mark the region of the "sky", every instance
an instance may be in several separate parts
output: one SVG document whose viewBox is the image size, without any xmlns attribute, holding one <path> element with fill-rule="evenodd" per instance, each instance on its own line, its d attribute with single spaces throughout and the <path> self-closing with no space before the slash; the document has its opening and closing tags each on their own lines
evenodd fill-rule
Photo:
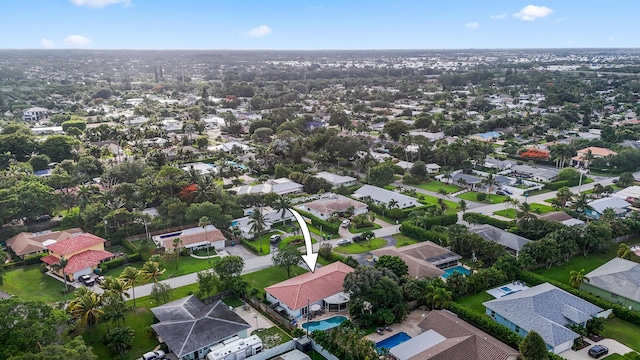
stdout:
<svg viewBox="0 0 640 360">
<path fill-rule="evenodd" d="M 0 28 L 0 49 L 60 49 L 77 48 L 100 49 L 277 49 L 304 50 L 341 49 L 458 49 L 533 48 L 632 48 L 640 46 L 640 26 L 636 25 L 640 7 L 640 0 L 543 0 L 539 1 L 495 0 L 224 0 L 2 0 Z"/>
</svg>

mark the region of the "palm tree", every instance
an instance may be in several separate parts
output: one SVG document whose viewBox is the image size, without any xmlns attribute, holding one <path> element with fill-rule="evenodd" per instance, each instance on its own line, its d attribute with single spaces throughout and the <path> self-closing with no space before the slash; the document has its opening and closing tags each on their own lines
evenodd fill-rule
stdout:
<svg viewBox="0 0 640 360">
<path fill-rule="evenodd" d="M 284 226 L 285 220 L 285 215 L 289 208 L 291 208 L 292 204 L 288 197 L 281 195 L 275 203 L 274 205 L 274 209 L 280 212 L 282 221 L 282 225 Z"/>
<path fill-rule="evenodd" d="M 521 203 L 518 208 L 518 210 L 516 214 L 516 218 L 520 221 L 526 221 L 535 218 L 535 215 L 534 215 L 530 204 L 526 202 L 525 203 Z"/>
<path fill-rule="evenodd" d="M 631 251 L 629 246 L 625 243 L 620 243 L 619 248 L 617 252 L 617 256 L 624 259 L 630 259 L 631 257 Z"/>
<path fill-rule="evenodd" d="M 80 296 L 73 300 L 69 307 L 69 309 L 73 317 L 84 320 L 91 329 L 97 322 L 104 312 L 101 308 L 101 296 L 91 291 L 88 292 L 80 295 Z"/>
<path fill-rule="evenodd" d="M 495 178 L 494 174 L 490 173 L 487 176 L 487 177 L 482 180 L 482 184 L 487 185 L 487 193 L 491 193 L 493 190 L 493 186 L 498 184 Z"/>
<path fill-rule="evenodd" d="M 248 223 L 251 225 L 250 230 L 254 236 L 254 240 L 260 238 L 266 227 L 266 221 L 265 217 L 262 213 L 261 208 L 255 207 L 252 212 Z"/>
<path fill-rule="evenodd" d="M 176 269 L 177 271 L 179 267 L 179 263 L 180 253 L 181 251 L 180 246 L 183 245 L 182 240 L 178 237 L 177 237 L 173 239 L 172 243 L 173 247 L 173 251 L 176 261 Z"/>
<path fill-rule="evenodd" d="M 465 200 L 461 199 L 458 203 L 458 207 L 465 215 L 466 210 L 468 209 L 468 205 Z"/>
<path fill-rule="evenodd" d="M 581 269 L 580 271 L 572 270 L 570 272 L 570 283 L 574 288 L 579 289 L 584 281 L 589 282 L 589 278 L 585 276 L 585 269 Z"/>
<path fill-rule="evenodd" d="M 141 276 L 144 278 L 145 282 L 152 280 L 156 283 L 158 282 L 158 278 L 167 270 L 161 268 L 160 264 L 156 261 L 150 261 L 145 262 L 140 272 Z"/>
<path fill-rule="evenodd" d="M 140 276 L 141 274 L 140 270 L 136 269 L 135 267 L 129 266 L 122 271 L 122 272 L 119 278 L 119 279 L 124 280 L 127 284 L 132 290 L 134 307 L 136 306 L 135 299 L 135 283 Z"/>
<path fill-rule="evenodd" d="M 106 292 L 110 292 L 117 295 L 121 298 L 125 297 L 129 299 L 130 295 L 127 292 L 132 286 L 125 280 L 119 278 L 115 278 L 108 276 L 100 286 Z"/>
<path fill-rule="evenodd" d="M 434 309 L 441 309 L 447 307 L 452 300 L 452 292 L 442 287 L 436 287 L 433 293 L 432 298 L 432 304 Z"/>
<path fill-rule="evenodd" d="M 205 231 L 205 240 L 207 244 L 207 258 L 209 258 L 209 252 L 210 244 L 208 240 L 208 233 L 207 226 L 211 225 L 211 221 L 209 217 L 205 216 L 203 216 L 199 219 L 198 226 L 203 228 Z"/>
<path fill-rule="evenodd" d="M 399 207 L 399 203 L 396 199 L 392 199 L 388 201 L 387 205 L 389 209 L 397 208 Z"/>
<path fill-rule="evenodd" d="M 588 195 L 585 193 L 580 193 L 575 200 L 575 201 L 573 205 L 574 209 L 580 212 L 584 212 L 584 211 L 592 209 L 591 206 L 588 205 L 589 201 Z"/>
<path fill-rule="evenodd" d="M 448 196 L 448 191 L 447 193 L 446 189 L 442 188 L 438 188 L 437 191 L 438 194 L 441 195 L 441 199 L 444 199 L 445 196 Z"/>
<path fill-rule="evenodd" d="M 68 263 L 68 260 L 63 257 L 62 256 L 57 264 L 52 264 L 52 268 L 55 272 L 62 271 L 62 276 L 64 281 L 65 287 L 65 295 L 68 291 L 68 284 L 65 269 Z"/>
</svg>

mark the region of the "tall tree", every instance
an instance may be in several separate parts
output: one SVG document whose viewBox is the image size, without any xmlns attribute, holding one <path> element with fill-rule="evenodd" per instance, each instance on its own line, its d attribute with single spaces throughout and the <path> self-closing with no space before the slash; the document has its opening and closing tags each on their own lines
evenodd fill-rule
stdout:
<svg viewBox="0 0 640 360">
<path fill-rule="evenodd" d="M 154 284 L 158 282 L 158 278 L 167 270 L 162 268 L 158 261 L 150 260 L 144 263 L 140 273 L 145 282 L 153 280 Z"/>
<path fill-rule="evenodd" d="M 520 344 L 519 349 L 523 360 L 547 360 L 549 357 L 549 352 L 543 339 L 536 331 L 530 331 Z"/>
<path fill-rule="evenodd" d="M 296 247 L 292 246 L 288 246 L 282 249 L 281 249 L 273 256 L 272 260 L 274 265 L 285 269 L 287 273 L 287 277 L 291 278 L 291 268 L 296 265 L 300 264 L 301 260 L 302 253 Z"/>
<path fill-rule="evenodd" d="M 125 281 L 132 290 L 133 300 L 133 304 L 135 308 L 136 305 L 135 288 L 135 284 L 141 275 L 141 271 L 136 268 L 131 266 L 129 266 L 124 269 L 119 277 L 120 279 Z"/>
<path fill-rule="evenodd" d="M 570 272 L 570 283 L 574 288 L 579 289 L 583 283 L 584 281 L 589 282 L 589 278 L 585 276 L 585 269 L 581 269 L 580 271 L 572 270 Z"/>
<path fill-rule="evenodd" d="M 292 204 L 289 198 L 283 195 L 280 195 L 280 196 L 274 205 L 274 209 L 280 213 L 282 221 L 283 226 L 285 222 L 286 211 L 287 213 L 288 209 L 292 207 Z"/>
<path fill-rule="evenodd" d="M 207 244 L 207 258 L 209 258 L 209 254 L 210 244 L 208 238 L 208 233 L 207 226 L 211 225 L 211 222 L 208 216 L 203 216 L 199 219 L 198 226 L 203 228 L 205 231 L 205 240 Z"/>
<path fill-rule="evenodd" d="M 256 207 L 252 211 L 251 215 L 249 216 L 249 220 L 250 230 L 256 240 L 260 237 L 265 230 L 266 226 L 266 219 L 262 212 L 261 208 Z"/>
<path fill-rule="evenodd" d="M 400 257 L 396 256 L 382 255 L 384 256 L 379 257 L 375 264 L 374 268 L 385 268 L 391 270 L 400 280 L 404 276 L 408 274 L 408 266 Z"/>
</svg>

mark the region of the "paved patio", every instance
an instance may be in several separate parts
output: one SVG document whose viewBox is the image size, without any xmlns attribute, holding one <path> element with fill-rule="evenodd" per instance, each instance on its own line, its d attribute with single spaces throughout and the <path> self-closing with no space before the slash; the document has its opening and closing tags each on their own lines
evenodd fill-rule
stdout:
<svg viewBox="0 0 640 360">
<path fill-rule="evenodd" d="M 248 304 L 247 305 L 235 307 L 234 311 L 244 319 L 251 327 L 248 331 L 248 334 L 250 334 L 254 331 L 259 328 L 267 329 L 273 327 L 274 325 L 270 320 L 265 317 L 258 311 Z"/>
<path fill-rule="evenodd" d="M 505 284 L 496 288 L 492 289 L 486 291 L 487 293 L 495 298 L 499 298 L 530 288 L 523 283 L 519 281 L 513 281 L 515 282 Z"/>
<path fill-rule="evenodd" d="M 406 317 L 402 323 L 397 324 L 393 324 L 389 326 L 392 330 L 391 332 L 385 331 L 380 335 L 375 332 L 366 336 L 366 338 L 373 341 L 377 343 L 398 333 L 399 332 L 404 332 L 413 338 L 417 336 L 423 332 L 423 331 L 418 325 L 424 318 L 429 312 L 428 310 L 418 310 L 413 311 Z"/>
</svg>

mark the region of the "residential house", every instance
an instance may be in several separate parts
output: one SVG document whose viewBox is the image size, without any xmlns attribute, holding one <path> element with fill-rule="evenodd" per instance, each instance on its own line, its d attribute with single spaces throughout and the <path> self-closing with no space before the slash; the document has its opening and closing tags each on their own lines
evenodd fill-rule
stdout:
<svg viewBox="0 0 640 360">
<path fill-rule="evenodd" d="M 54 126 L 50 127 L 37 127 L 31 128 L 32 133 L 35 135 L 47 135 L 60 134 L 64 134 L 64 132 L 62 126 Z"/>
<path fill-rule="evenodd" d="M 211 247 L 219 250 L 224 248 L 226 239 L 222 232 L 213 225 L 208 225 L 205 227 L 196 227 L 160 235 L 154 236 L 151 238 L 157 246 L 164 249 L 171 254 L 175 249 L 174 240 L 179 238 L 180 242 L 177 248 L 185 248 L 191 251 L 197 249 Z"/>
<path fill-rule="evenodd" d="M 634 185 L 615 192 L 610 196 L 620 198 L 632 204 L 637 202 L 640 201 L 640 186 Z"/>
<path fill-rule="evenodd" d="M 401 160 L 397 162 L 394 164 L 399 167 L 406 171 L 409 171 L 413 166 L 413 164 L 414 163 Z"/>
<path fill-rule="evenodd" d="M 187 172 L 193 169 L 197 171 L 200 175 L 204 175 L 212 173 L 213 174 L 217 174 L 218 172 L 217 166 L 215 165 L 199 162 L 195 162 L 193 163 L 187 163 L 180 166 L 180 167 L 183 171 Z"/>
<path fill-rule="evenodd" d="M 542 182 L 551 182 L 557 180 L 558 175 L 559 171 L 555 169 L 545 168 L 537 168 L 532 166 L 526 165 L 515 165 L 510 168 L 511 172 L 514 176 L 528 178 L 535 181 Z"/>
<path fill-rule="evenodd" d="M 23 120 L 26 121 L 38 121 L 42 119 L 48 118 L 50 114 L 50 112 L 48 109 L 40 107 L 31 107 L 33 108 L 24 109 L 23 112 Z"/>
<path fill-rule="evenodd" d="M 590 280 L 583 283 L 581 289 L 609 301 L 620 304 L 636 311 L 640 310 L 640 264 L 632 261 L 616 257 L 592 271 L 584 276 Z"/>
<path fill-rule="evenodd" d="M 610 196 L 590 201 L 584 211 L 586 215 L 591 217 L 595 219 L 599 219 L 602 215 L 605 209 L 610 208 L 613 210 L 617 217 L 623 217 L 627 215 L 630 211 L 631 204 L 628 202 L 618 197 Z"/>
<path fill-rule="evenodd" d="M 331 196 L 305 203 L 296 206 L 296 208 L 306 211 L 323 220 L 326 220 L 334 214 L 338 214 L 338 216 L 342 216 L 349 208 L 353 207 L 353 216 L 357 215 L 366 214 L 368 211 L 368 206 L 364 203 L 355 200 L 338 194 L 332 194 Z"/>
<path fill-rule="evenodd" d="M 441 276 L 446 272 L 442 270 L 457 266 L 461 256 L 453 252 L 430 241 L 427 241 L 398 248 L 394 246 L 387 247 L 371 251 L 374 262 L 382 256 L 395 256 L 399 257 L 407 264 L 410 277 L 425 278 L 433 278 Z"/>
<path fill-rule="evenodd" d="M 355 185 L 356 179 L 350 176 L 344 176 L 324 171 L 316 174 L 315 177 L 324 179 L 335 188 L 342 186 L 347 187 Z"/>
<path fill-rule="evenodd" d="M 469 136 L 470 140 L 471 139 L 482 141 L 490 141 L 497 140 L 501 135 L 501 134 L 495 131 L 491 131 L 489 132 L 481 133 L 470 135 Z"/>
<path fill-rule="evenodd" d="M 483 181 L 483 179 L 479 177 L 462 173 L 461 172 L 451 174 L 449 178 L 449 182 L 460 185 L 468 186 L 472 189 L 477 188 Z M 444 180 L 444 174 L 439 178 Z"/>
<path fill-rule="evenodd" d="M 426 166 L 427 172 L 430 174 L 434 174 L 439 172 L 441 168 L 441 166 L 435 163 L 427 163 Z"/>
<path fill-rule="evenodd" d="M 204 358 L 209 352 L 211 347 L 230 339 L 247 337 L 247 331 L 251 326 L 227 305 L 220 300 L 208 305 L 206 305 L 193 295 L 150 309 L 158 321 L 151 326 L 161 340 L 179 360 L 192 360 Z"/>
<path fill-rule="evenodd" d="M 582 220 L 574 218 L 563 211 L 555 211 L 539 216 L 539 219 L 547 220 L 548 221 L 557 222 L 567 226 L 585 226 L 585 222 Z"/>
<path fill-rule="evenodd" d="M 177 132 L 182 131 L 183 126 L 183 122 L 179 120 L 169 118 L 161 121 L 163 129 L 167 131 L 168 132 Z"/>
<path fill-rule="evenodd" d="M 208 147 L 208 151 L 219 151 L 227 153 L 234 153 L 239 154 L 254 150 L 252 147 L 240 142 L 233 141 L 233 142 L 222 143 L 218 145 Z"/>
<path fill-rule="evenodd" d="M 49 252 L 49 254 L 41 259 L 48 267 L 52 272 L 62 277 L 64 273 L 71 282 L 79 276 L 92 273 L 97 268 L 100 263 L 114 258 L 116 256 L 110 252 L 104 250 L 104 244 L 106 240 L 90 233 L 76 233 L 60 241 L 54 240 L 48 240 L 43 243 Z M 61 259 L 67 260 L 67 265 L 62 269 L 54 270 L 56 265 L 60 264 Z"/>
<path fill-rule="evenodd" d="M 603 309 L 571 294 L 548 283 L 545 283 L 492 300 L 482 303 L 486 308 L 486 314 L 496 321 L 523 337 L 532 331 L 537 332 L 543 339 L 549 350 L 557 354 L 570 349 L 574 341 L 581 336 L 568 328 L 572 324 L 578 324 L 585 325 L 589 319 L 604 315 Z"/>
<path fill-rule="evenodd" d="M 392 191 L 370 185 L 365 185 L 354 192 L 353 197 L 362 200 L 369 199 L 377 205 L 384 204 L 388 206 L 390 202 L 396 202 L 398 209 L 403 209 L 421 205 L 417 199 Z"/>
<path fill-rule="evenodd" d="M 532 241 L 521 236 L 517 235 L 487 224 L 473 226 L 469 230 L 472 232 L 477 234 L 488 241 L 495 242 L 501 244 L 505 249 L 508 252 L 512 255 L 517 257 L 519 252 L 522 250 L 523 246 Z"/>
<path fill-rule="evenodd" d="M 488 334 L 461 319 L 455 314 L 445 310 L 436 310 L 428 313 L 418 325 L 424 332 L 413 338 L 390 349 L 389 353 L 396 360 L 420 360 L 424 359 L 437 360 L 464 359 L 469 360 L 516 360 L 519 355 L 518 351 L 510 347 Z"/>
<path fill-rule="evenodd" d="M 326 311 L 339 311 L 346 310 L 347 304 L 350 299 L 349 295 L 343 291 L 343 283 L 347 274 L 355 270 L 339 261 L 333 263 L 319 268 L 314 272 L 309 272 L 284 281 L 265 288 L 266 294 L 266 299 L 273 304 L 277 304 L 276 310 L 283 312 L 293 318 L 299 318 L 308 313 L 311 306 L 316 304 Z"/>
<path fill-rule="evenodd" d="M 284 211 L 284 218 L 282 211 L 273 209 L 269 207 L 262 207 L 260 209 L 265 220 L 265 226 L 264 231 L 267 232 L 271 230 L 273 226 L 284 221 L 289 221 L 294 219 L 293 214 L 289 211 Z M 254 235 L 252 231 L 252 224 L 250 215 L 244 217 L 232 220 L 230 228 L 239 230 L 241 236 L 247 239 L 251 239 Z M 249 210 L 253 212 L 253 209 Z"/>
<path fill-rule="evenodd" d="M 287 178 L 281 178 L 277 179 L 272 179 L 262 184 L 256 185 L 244 185 L 230 189 L 230 191 L 235 191 L 238 195 L 249 194 L 261 194 L 274 193 L 279 195 L 294 194 L 303 192 L 303 185 L 297 183 Z"/>
<path fill-rule="evenodd" d="M 605 148 L 595 147 L 589 147 L 578 150 L 576 156 L 571 158 L 571 166 L 578 166 L 589 167 L 589 161 L 587 158 L 590 152 L 593 158 L 602 158 L 613 155 L 617 155 L 617 152 Z"/>
<path fill-rule="evenodd" d="M 483 166 L 487 168 L 492 168 L 500 170 L 504 170 L 509 169 L 513 166 L 517 164 L 517 162 L 516 161 L 508 160 L 501 160 L 490 157 L 486 157 L 484 161 Z"/>
<path fill-rule="evenodd" d="M 58 242 L 77 234 L 83 233 L 83 230 L 79 228 L 74 228 L 65 230 L 52 232 L 53 231 L 46 231 L 33 233 L 23 232 L 7 240 L 6 244 L 16 256 L 22 259 L 28 256 L 46 252 L 49 250 L 45 246 L 54 242 Z"/>
<path fill-rule="evenodd" d="M 428 132 L 417 130 L 412 130 L 409 132 L 410 136 L 422 136 L 426 137 L 429 141 L 434 142 L 438 140 L 443 139 L 445 136 L 444 132 Z"/>
</svg>

